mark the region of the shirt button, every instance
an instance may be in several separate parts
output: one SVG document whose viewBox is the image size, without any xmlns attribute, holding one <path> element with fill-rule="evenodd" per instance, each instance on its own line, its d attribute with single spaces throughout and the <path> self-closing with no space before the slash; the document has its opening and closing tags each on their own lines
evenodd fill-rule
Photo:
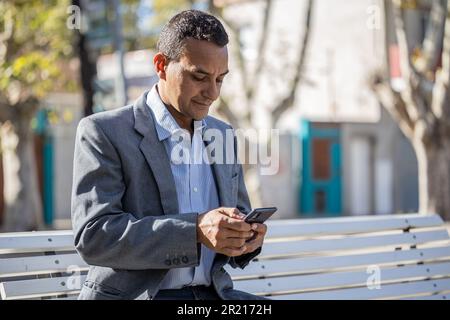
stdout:
<svg viewBox="0 0 450 320">
<path fill-rule="evenodd" d="M 183 256 L 182 258 L 182 262 L 187 264 L 188 262 L 188 257 L 187 256 Z"/>
<path fill-rule="evenodd" d="M 173 263 L 172 262 L 170 259 L 166 259 L 168 260 L 165 260 L 165 264 L 168 266 L 169 266 Z"/>
<path fill-rule="evenodd" d="M 180 259 L 179 258 L 175 258 L 174 257 L 173 262 L 175 265 L 179 265 L 180 263 Z"/>
<path fill-rule="evenodd" d="M 195 186 L 193 190 L 195 191 L 193 192 L 195 192 L 199 191 L 198 190 L 197 186 L 196 188 Z"/>
</svg>

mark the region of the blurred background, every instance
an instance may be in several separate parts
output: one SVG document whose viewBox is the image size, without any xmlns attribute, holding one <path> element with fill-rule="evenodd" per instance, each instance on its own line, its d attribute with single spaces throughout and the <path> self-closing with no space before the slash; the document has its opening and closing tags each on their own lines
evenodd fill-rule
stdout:
<svg viewBox="0 0 450 320">
<path fill-rule="evenodd" d="M 238 128 L 278 129 L 280 133 L 279 167 L 275 175 L 261 175 L 258 165 L 245 165 L 245 176 L 253 207 L 273 205 L 279 207 L 278 218 L 305 218 L 408 213 L 438 213 L 448 221 L 450 217 L 450 8 L 448 0 L 180 0 L 22 0 L 1 0 L 0 5 L 0 227 L 2 231 L 70 229 L 70 206 L 74 142 L 77 125 L 81 117 L 130 104 L 157 81 L 152 62 L 159 32 L 166 21 L 177 12 L 190 8 L 208 11 L 220 18 L 229 34 L 230 73 L 224 82 L 221 98 L 211 107 L 211 113 Z"/>
</svg>

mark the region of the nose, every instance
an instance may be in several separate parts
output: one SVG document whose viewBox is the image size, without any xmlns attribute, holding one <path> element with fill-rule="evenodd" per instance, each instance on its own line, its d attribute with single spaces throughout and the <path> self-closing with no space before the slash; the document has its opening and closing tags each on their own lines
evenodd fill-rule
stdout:
<svg viewBox="0 0 450 320">
<path fill-rule="evenodd" d="M 212 102 L 216 100 L 219 96 L 220 92 L 220 84 L 216 83 L 215 81 L 211 81 L 210 83 L 209 81 L 207 88 L 206 87 L 203 93 L 204 97 L 208 99 L 208 100 Z"/>
</svg>

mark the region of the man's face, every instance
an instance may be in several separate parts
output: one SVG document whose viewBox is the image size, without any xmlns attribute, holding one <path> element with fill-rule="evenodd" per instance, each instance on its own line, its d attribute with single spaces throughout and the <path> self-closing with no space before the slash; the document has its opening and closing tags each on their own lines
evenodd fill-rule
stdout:
<svg viewBox="0 0 450 320">
<path fill-rule="evenodd" d="M 185 40 L 185 46 L 179 61 L 171 61 L 168 65 L 166 71 L 165 95 L 170 105 L 185 117 L 189 119 L 200 120 L 206 117 L 208 113 L 210 105 L 219 97 L 222 83 L 225 75 L 228 71 L 228 55 L 226 46 L 220 47 L 213 43 L 207 41 L 197 40 L 190 38 Z"/>
</svg>

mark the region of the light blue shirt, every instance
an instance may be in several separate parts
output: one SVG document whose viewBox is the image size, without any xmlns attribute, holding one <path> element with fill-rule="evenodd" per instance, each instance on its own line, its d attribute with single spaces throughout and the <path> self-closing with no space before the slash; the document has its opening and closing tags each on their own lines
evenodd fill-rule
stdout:
<svg viewBox="0 0 450 320">
<path fill-rule="evenodd" d="M 191 140 L 190 134 L 179 126 L 162 101 L 155 85 L 147 96 L 147 103 L 154 115 L 156 129 L 159 140 L 163 142 L 171 163 L 171 168 L 176 188 L 177 198 L 180 214 L 197 212 L 202 213 L 219 207 L 219 201 L 217 189 L 210 165 L 201 160 L 204 151 L 203 134 L 206 125 L 206 121 L 194 121 L 194 132 Z M 170 269 L 162 282 L 160 289 L 177 289 L 185 286 L 202 285 L 211 285 L 211 268 L 216 253 L 202 244 L 200 262 L 199 267 L 179 268 Z M 184 133 L 183 143 L 179 142 Z M 179 152 L 182 148 L 186 152 Z M 172 153 L 177 156 L 171 158 Z"/>
</svg>

